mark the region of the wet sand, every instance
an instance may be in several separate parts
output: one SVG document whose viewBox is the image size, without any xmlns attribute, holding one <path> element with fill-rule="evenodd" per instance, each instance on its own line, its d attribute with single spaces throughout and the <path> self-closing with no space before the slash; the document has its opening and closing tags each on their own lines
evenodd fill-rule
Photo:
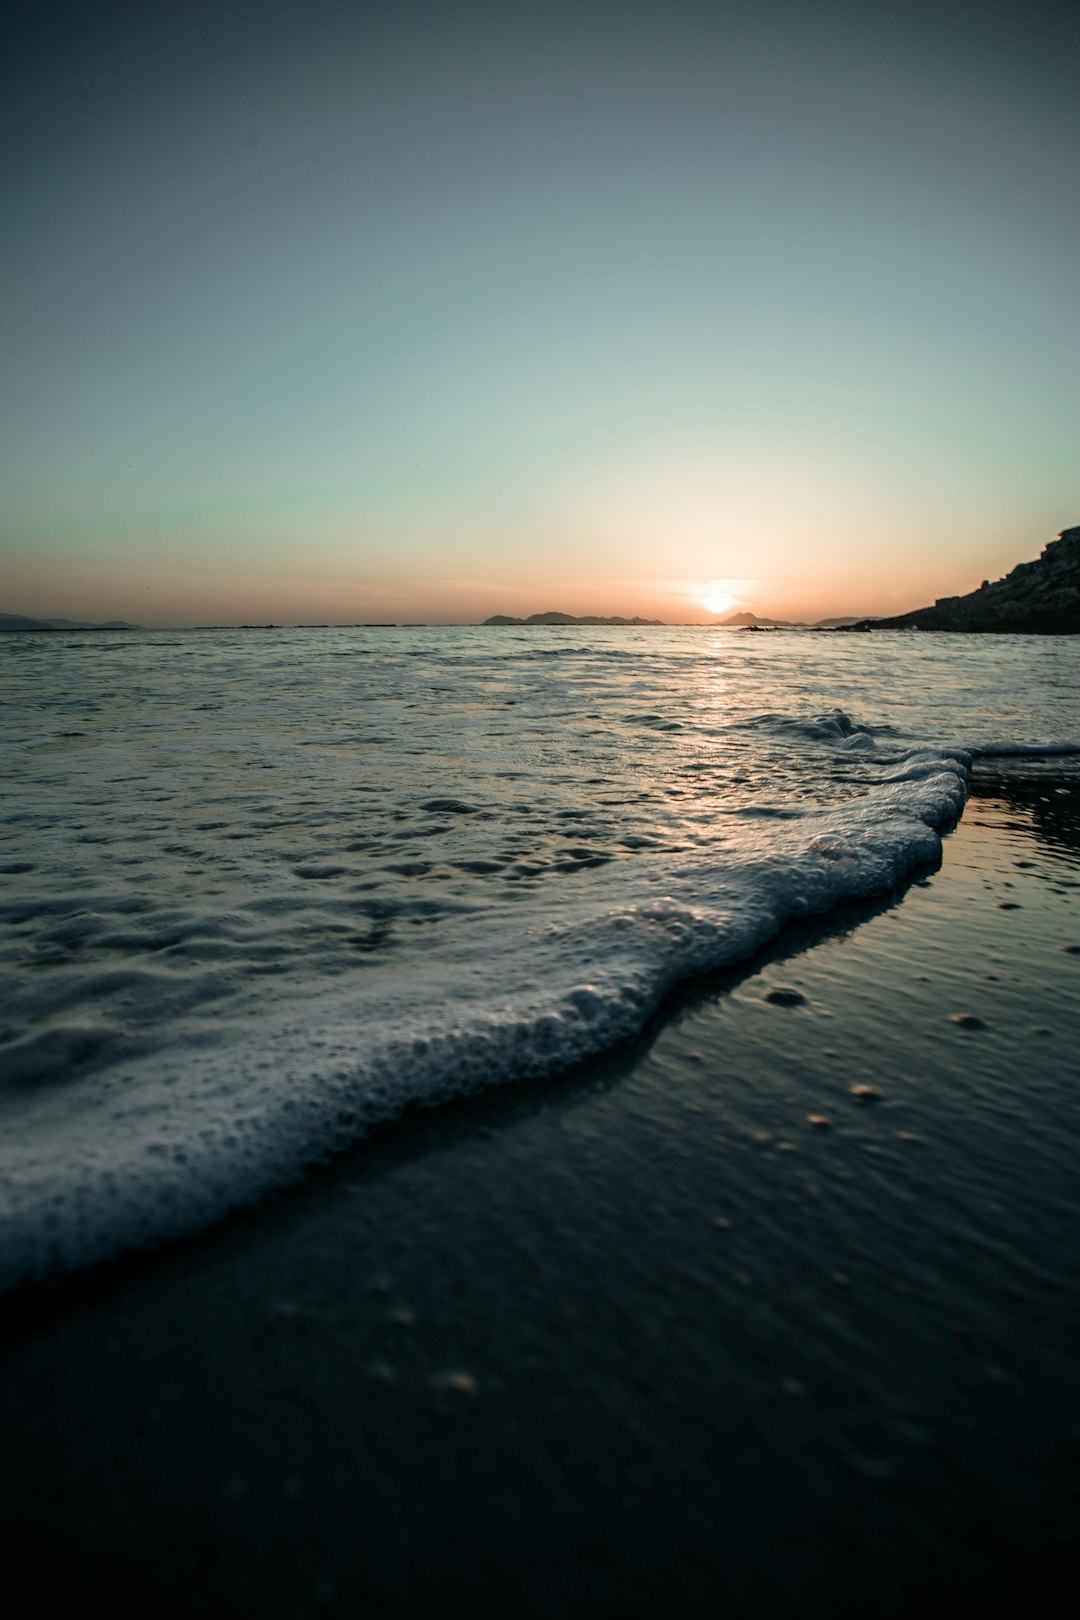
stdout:
<svg viewBox="0 0 1080 1620">
<path fill-rule="evenodd" d="M 9 1583 L 26 1573 L 39 1599 L 106 1597 L 114 1611 L 180 1615 L 632 1615 L 1003 1614 L 1049 1611 L 1054 1579 L 1070 1569 L 1080 1442 L 1080 1213 L 1076 1177 L 1080 1139 L 1080 792 L 1052 782 L 985 783 L 948 842 L 942 869 L 919 876 L 901 899 L 847 909 L 793 931 L 746 969 L 685 988 L 635 1047 L 558 1079 L 411 1116 L 266 1206 L 200 1239 L 2 1305 L 0 1547 Z"/>
</svg>

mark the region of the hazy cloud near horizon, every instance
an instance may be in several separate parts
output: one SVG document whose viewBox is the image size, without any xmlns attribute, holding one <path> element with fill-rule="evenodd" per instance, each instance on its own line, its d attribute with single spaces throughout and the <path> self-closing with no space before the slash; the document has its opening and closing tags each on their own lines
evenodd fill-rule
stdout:
<svg viewBox="0 0 1080 1620">
<path fill-rule="evenodd" d="M 5 147 L 0 484 L 1 605 L 10 611 L 150 623 L 254 620 L 463 619 L 547 609 L 702 618 L 697 582 L 753 580 L 752 608 L 783 617 L 900 610 L 1003 571 L 1079 518 L 1079 114 L 1073 81 L 1080 13 L 1058 7 L 780 5 L 236 6 L 215 7 L 62 6 L 24 15 L 8 41 L 0 115 Z"/>
</svg>

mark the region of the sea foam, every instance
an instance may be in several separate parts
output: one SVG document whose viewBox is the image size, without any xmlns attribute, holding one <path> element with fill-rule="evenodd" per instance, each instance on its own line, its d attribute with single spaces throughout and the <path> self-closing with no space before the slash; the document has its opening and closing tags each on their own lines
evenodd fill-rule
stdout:
<svg viewBox="0 0 1080 1620">
<path fill-rule="evenodd" d="M 955 638 L 749 637 L 703 630 L 444 630 L 7 637 L 0 745 L 13 767 L 0 822 L 0 960 L 6 991 L 0 1035 L 0 1286 L 7 1288 L 196 1231 L 401 1113 L 496 1084 L 552 1074 L 634 1035 L 677 981 L 750 957 L 790 919 L 884 892 L 940 853 L 940 832 L 961 813 L 973 754 L 1010 748 L 1034 764 L 1080 728 L 1074 645 L 984 638 L 958 649 Z"/>
<path fill-rule="evenodd" d="M 372 982 L 264 1013 L 256 1023 L 116 1062 L 90 1084 L 43 1091 L 9 1119 L 3 1150 L 1 1285 L 5 1287 L 93 1262 L 126 1248 L 154 1245 L 209 1224 L 417 1103 L 432 1105 L 490 1085 L 553 1074 L 636 1033 L 675 982 L 750 957 L 791 918 L 821 913 L 839 902 L 884 893 L 941 850 L 938 829 L 962 813 L 970 758 L 966 754 L 920 751 L 895 764 L 891 777 L 854 802 L 774 827 L 768 841 L 711 863 L 700 855 L 651 871 L 629 898 L 625 874 L 592 884 L 587 898 L 519 913 L 493 937 L 491 917 L 467 918 L 457 930 L 453 960 L 430 963 L 404 980 L 389 967 Z"/>
</svg>

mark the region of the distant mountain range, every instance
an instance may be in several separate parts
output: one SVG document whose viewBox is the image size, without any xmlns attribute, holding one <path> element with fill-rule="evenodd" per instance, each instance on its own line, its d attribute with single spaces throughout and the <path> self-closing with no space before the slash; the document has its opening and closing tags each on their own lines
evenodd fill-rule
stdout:
<svg viewBox="0 0 1080 1620">
<path fill-rule="evenodd" d="M 137 630 L 143 627 L 123 621 L 111 621 L 104 623 L 93 623 L 74 621 L 64 618 L 39 619 L 17 614 L 0 613 L 0 632 L 21 631 L 64 631 Z"/>
<path fill-rule="evenodd" d="M 637 617 L 629 618 L 617 616 L 606 617 L 593 615 L 578 616 L 557 612 L 545 612 L 522 618 L 505 615 L 494 615 L 483 621 L 486 626 L 569 625 L 663 626 L 667 621 Z M 759 617 L 750 611 L 740 611 L 714 623 L 721 627 L 760 630 L 783 629 L 821 629 L 854 626 L 858 621 L 857 616 L 827 619 L 811 624 Z"/>
<path fill-rule="evenodd" d="M 605 617 L 592 615 L 578 616 L 551 611 L 532 615 L 526 618 L 503 615 L 494 615 L 482 622 L 489 626 L 559 625 L 593 625 L 650 626 L 662 625 L 665 621 L 638 617 L 627 618 L 618 616 Z"/>
<path fill-rule="evenodd" d="M 760 617 L 749 611 L 740 611 L 717 622 L 723 627 L 753 629 L 828 629 L 852 626 L 859 622 L 857 616 L 838 617 L 828 618 L 810 623 L 803 621 L 787 621 L 764 617 Z"/>
<path fill-rule="evenodd" d="M 1063 530 L 1035 560 L 1019 564 L 1004 577 L 994 582 L 986 581 L 970 594 L 936 600 L 935 605 L 891 618 L 860 620 L 849 628 L 857 630 L 913 630 L 994 633 L 1080 633 L 1080 525 Z"/>
</svg>

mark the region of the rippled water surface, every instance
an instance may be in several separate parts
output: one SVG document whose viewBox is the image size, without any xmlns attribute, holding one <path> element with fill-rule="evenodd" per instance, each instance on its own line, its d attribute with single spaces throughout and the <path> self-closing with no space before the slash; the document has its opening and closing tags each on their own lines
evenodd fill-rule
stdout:
<svg viewBox="0 0 1080 1620">
<path fill-rule="evenodd" d="M 292 1100 L 305 1091 L 305 1050 L 333 1025 L 334 1074 L 366 1061 L 380 1039 L 438 1041 L 464 1031 L 469 1006 L 525 1030 L 513 1061 L 548 1044 L 547 1067 L 624 1030 L 629 1011 L 605 1023 L 608 996 L 639 1010 L 672 978 L 750 947 L 787 915 L 882 885 L 927 853 L 927 828 L 947 816 L 959 768 L 939 753 L 1080 741 L 1076 643 L 1061 639 L 737 633 L 694 629 L 546 627 L 165 632 L 3 637 L 0 725 L 7 779 L 0 843 L 5 1001 L 0 1030 L 1 1102 L 41 1167 L 71 1086 L 115 1130 L 122 1116 L 108 1099 L 123 1081 L 149 1121 L 165 1117 L 161 1086 L 174 1085 L 169 1125 L 145 1147 L 176 1154 L 187 1129 L 182 1097 L 208 1041 L 251 1052 L 287 1018 Z M 227 1108 L 231 1121 L 262 1118 L 270 1104 L 262 1081 Z M 596 1023 L 584 1047 L 544 1029 L 543 1018 Z M 665 966 L 642 988 L 649 953 Z M 310 1087 L 329 1085 L 313 1060 Z"/>
<path fill-rule="evenodd" d="M 863 791 L 880 766 L 813 720 L 837 705 L 880 737 L 982 745 L 996 736 L 1032 741 L 1079 731 L 1071 644 L 943 638 L 801 636 L 610 629 L 471 629 L 160 633 L 135 636 L 6 637 L 3 747 L 16 779 L 3 827 L 4 911 L 14 928 L 4 966 L 21 980 L 27 1015 L 90 995 L 97 1008 L 132 991 L 131 974 L 152 979 L 160 1014 L 242 992 L 234 967 L 260 979 L 290 971 L 293 989 L 360 968 L 365 959 L 466 908 L 501 907 L 541 891 L 555 901 L 588 870 L 616 861 L 639 863 L 741 839 L 756 818 L 783 817 Z"/>
</svg>

